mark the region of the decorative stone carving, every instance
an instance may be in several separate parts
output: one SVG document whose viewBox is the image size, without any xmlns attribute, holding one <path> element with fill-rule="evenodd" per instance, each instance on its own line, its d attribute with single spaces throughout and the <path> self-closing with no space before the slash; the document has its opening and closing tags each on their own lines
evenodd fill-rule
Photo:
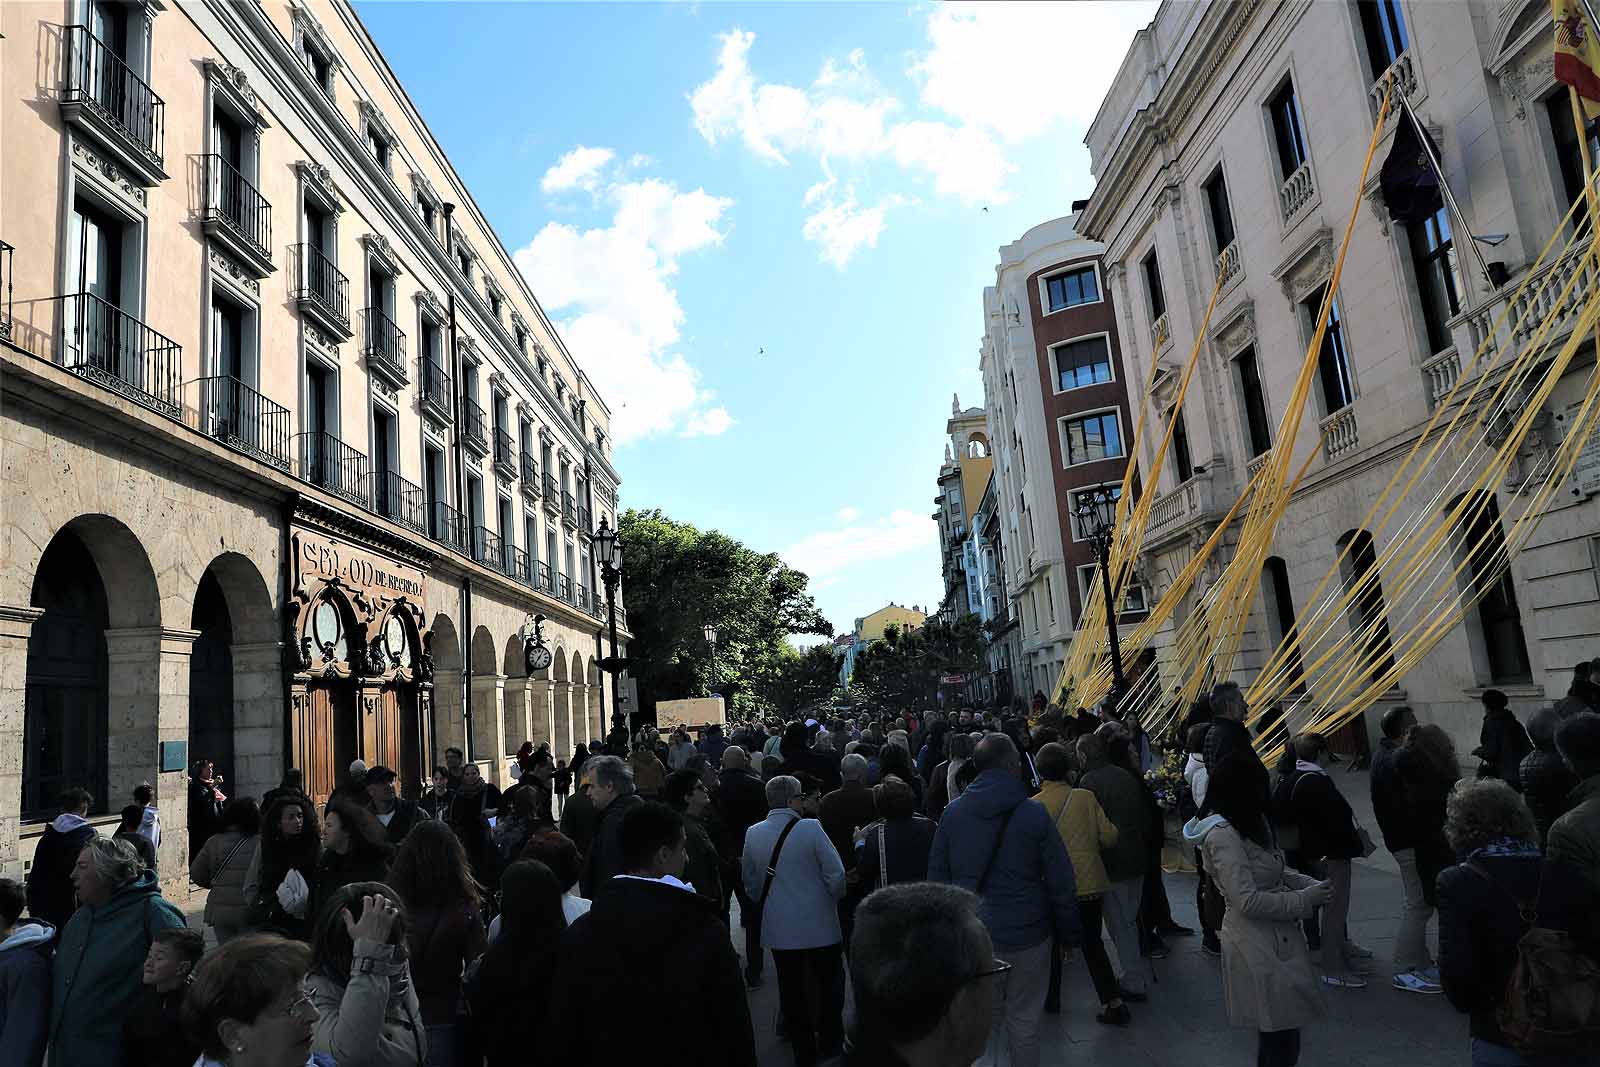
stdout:
<svg viewBox="0 0 1600 1067">
<path fill-rule="evenodd" d="M 227 94 L 236 110 L 241 111 L 255 123 L 258 130 L 268 125 L 259 112 L 259 101 L 255 90 L 250 86 L 247 72 L 223 60 L 207 58 L 202 62 L 207 75 L 215 88 Z"/>
<path fill-rule="evenodd" d="M 1246 347 L 1254 343 L 1256 338 L 1256 323 L 1254 313 L 1253 301 L 1245 300 L 1220 326 L 1213 331 L 1213 346 L 1217 353 L 1225 359 L 1230 358 Z"/>
<path fill-rule="evenodd" d="M 1510 65 L 1498 74 L 1499 85 L 1509 98 L 1515 102 L 1514 115 L 1520 120 L 1526 118 L 1528 104 L 1537 101 L 1554 82 L 1553 53 L 1550 49 L 1541 49 L 1528 62 L 1518 65 Z"/>
<path fill-rule="evenodd" d="M 505 392 L 510 392 L 505 376 L 498 369 L 490 370 L 488 377 L 488 381 L 492 389 L 496 389 Z"/>
<path fill-rule="evenodd" d="M 481 364 L 482 360 L 475 341 L 471 337 L 464 334 L 458 334 L 457 345 L 461 358 L 475 365 Z"/>
<path fill-rule="evenodd" d="M 369 375 L 376 393 L 398 411 L 399 405 L 399 399 L 398 390 L 387 380 L 380 375 Z"/>
<path fill-rule="evenodd" d="M 302 160 L 295 163 L 295 169 L 309 191 L 313 192 L 324 202 L 323 206 L 337 214 L 343 211 L 341 199 L 328 167 L 319 163 Z"/>
<path fill-rule="evenodd" d="M 389 274 L 397 276 L 402 273 L 401 265 L 388 238 L 381 234 L 369 232 L 362 236 L 361 240 L 369 255 L 378 261 L 379 266 Z"/>
<path fill-rule="evenodd" d="M 1293 305 L 1330 279 L 1334 261 L 1333 234 L 1329 227 L 1321 227 L 1287 257 L 1272 274 L 1278 280 L 1284 296 Z"/>
<path fill-rule="evenodd" d="M 432 204 L 438 209 L 443 202 L 431 182 L 422 174 L 416 171 L 410 171 L 410 177 L 414 194 L 417 198 L 425 200 Z"/>
<path fill-rule="evenodd" d="M 447 318 L 447 310 L 436 294 L 424 287 L 415 291 L 414 298 L 422 314 L 439 324 L 443 324 Z"/>
<path fill-rule="evenodd" d="M 513 327 L 521 330 L 526 334 L 531 332 L 530 327 L 519 311 L 512 309 L 510 313 L 510 317 Z"/>
<path fill-rule="evenodd" d="M 72 142 L 72 156 L 80 166 L 80 170 L 85 170 L 106 185 L 111 191 L 143 212 L 148 207 L 148 192 L 146 188 L 135 182 L 115 163 L 101 155 L 81 140 L 74 138 Z"/>
<path fill-rule="evenodd" d="M 334 360 L 338 359 L 339 350 L 336 341 L 313 323 L 303 320 L 306 339 L 308 343 L 321 350 Z"/>
<path fill-rule="evenodd" d="M 1181 197 L 1180 187 L 1176 183 L 1166 185 L 1156 192 L 1152 202 L 1152 210 L 1156 219 L 1160 218 L 1169 207 L 1176 208 L 1179 204 Z"/>
<path fill-rule="evenodd" d="M 342 68 L 342 61 L 333 46 L 331 40 L 323 27 L 307 9 L 299 4 L 291 2 L 291 12 L 293 28 L 293 38 L 296 51 L 302 51 L 308 42 L 317 50 L 333 69 Z"/>
<path fill-rule="evenodd" d="M 260 280 L 243 266 L 214 246 L 208 247 L 210 264 L 214 270 L 221 272 L 235 284 L 260 298 L 261 288 Z"/>
</svg>

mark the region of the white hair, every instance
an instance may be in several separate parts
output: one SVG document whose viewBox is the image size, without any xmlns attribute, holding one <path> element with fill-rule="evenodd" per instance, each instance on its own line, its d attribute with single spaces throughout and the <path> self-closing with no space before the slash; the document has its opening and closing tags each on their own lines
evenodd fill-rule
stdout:
<svg viewBox="0 0 1600 1067">
<path fill-rule="evenodd" d="M 766 797 L 769 808 L 787 807 L 793 799 L 802 795 L 803 789 L 798 779 L 789 775 L 777 775 L 768 781 L 765 788 Z"/>
<path fill-rule="evenodd" d="M 867 775 L 869 768 L 868 760 L 853 751 L 843 757 L 840 763 L 840 774 L 842 779 L 850 781 L 862 780 Z"/>
</svg>

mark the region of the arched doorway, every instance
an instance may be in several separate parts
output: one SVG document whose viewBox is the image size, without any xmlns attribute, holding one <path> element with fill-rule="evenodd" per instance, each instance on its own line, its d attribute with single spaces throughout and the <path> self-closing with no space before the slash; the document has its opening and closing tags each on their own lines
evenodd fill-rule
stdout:
<svg viewBox="0 0 1600 1067">
<path fill-rule="evenodd" d="M 233 627 L 225 595 L 215 573 L 208 567 L 197 588 L 190 625 L 198 634 L 191 651 L 189 673 L 189 760 L 208 759 L 231 781 L 237 780 L 234 756 L 234 702 Z"/>
<path fill-rule="evenodd" d="M 76 534 L 64 529 L 48 544 L 36 572 L 30 605 L 43 612 L 33 624 L 29 640 L 26 672 L 21 814 L 23 821 L 53 817 L 60 794 L 67 788 L 82 787 L 93 793 L 95 810 L 107 809 L 107 720 L 109 701 L 107 639 L 109 613 L 105 587 L 92 555 Z"/>
</svg>

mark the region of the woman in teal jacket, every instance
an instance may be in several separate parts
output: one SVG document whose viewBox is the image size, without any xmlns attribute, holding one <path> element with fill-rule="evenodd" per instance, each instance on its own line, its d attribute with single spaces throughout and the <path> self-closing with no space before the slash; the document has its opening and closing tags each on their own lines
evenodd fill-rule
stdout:
<svg viewBox="0 0 1600 1067">
<path fill-rule="evenodd" d="M 74 1067 L 91 1063 L 99 1067 L 137 1067 L 122 1064 L 121 1024 L 141 990 L 143 964 L 156 931 L 186 925 L 182 912 L 162 898 L 154 872 L 141 869 L 135 850 L 125 842 L 96 836 L 83 847 L 71 876 L 80 904 L 62 931 L 54 965 L 49 1057 L 49 1067 Z"/>
</svg>

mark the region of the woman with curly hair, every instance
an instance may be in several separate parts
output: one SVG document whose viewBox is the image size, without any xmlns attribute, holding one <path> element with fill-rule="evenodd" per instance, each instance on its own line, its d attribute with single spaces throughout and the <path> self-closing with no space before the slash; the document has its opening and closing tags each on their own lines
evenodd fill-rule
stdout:
<svg viewBox="0 0 1600 1067">
<path fill-rule="evenodd" d="M 302 793 L 289 793 L 276 797 L 261 820 L 260 841 L 244 878 L 243 900 L 250 909 L 250 920 L 253 927 L 304 941 L 309 939 L 313 918 L 311 910 L 311 888 L 316 879 L 320 850 L 321 829 L 313 803 Z"/>
<path fill-rule="evenodd" d="M 411 920 L 406 944 L 428 1042 L 428 1067 L 456 1067 L 463 1062 L 463 1035 L 459 1030 L 457 1014 L 465 965 L 483 953 L 487 945 L 483 921 L 481 891 L 471 875 L 465 851 L 451 828 L 435 819 L 419 823 L 400 846 L 387 881 L 405 903 Z"/>
<path fill-rule="evenodd" d="M 319 919 L 321 910 L 338 889 L 355 882 L 385 882 L 394 849 L 388 841 L 383 827 L 372 811 L 349 799 L 342 798 L 331 801 L 326 808 L 323 829 L 323 851 L 312 890 L 311 911 L 313 922 Z"/>
</svg>

